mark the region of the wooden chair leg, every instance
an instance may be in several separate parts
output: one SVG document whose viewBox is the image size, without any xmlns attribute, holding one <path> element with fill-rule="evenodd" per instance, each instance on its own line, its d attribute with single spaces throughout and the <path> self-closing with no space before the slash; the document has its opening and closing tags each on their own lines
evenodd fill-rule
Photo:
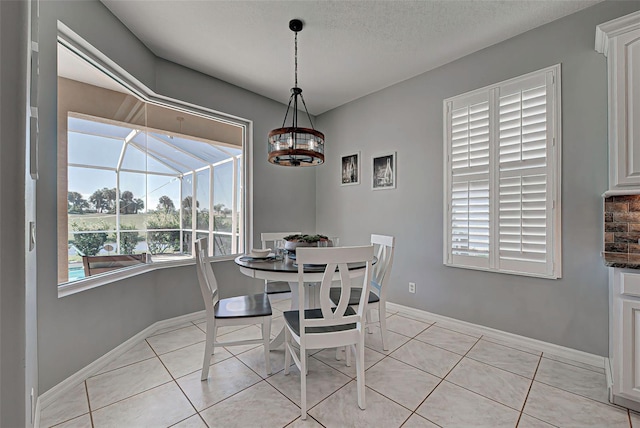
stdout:
<svg viewBox="0 0 640 428">
<path fill-rule="evenodd" d="M 386 352 L 388 349 L 387 328 L 386 325 L 386 310 L 385 305 L 380 304 L 378 308 L 380 328 L 383 348 Z"/>
<path fill-rule="evenodd" d="M 300 349 L 301 356 L 300 354 L 301 371 L 300 369 L 301 389 L 301 419 L 306 420 L 307 416 L 307 405 L 306 382 L 306 376 L 308 368 L 306 354 L 306 350 L 302 346 Z"/>
<path fill-rule="evenodd" d="M 271 317 L 265 317 L 262 324 L 262 330 L 264 351 L 265 357 L 266 371 L 267 375 L 272 373 L 270 359 L 270 341 L 271 321 Z"/>
<path fill-rule="evenodd" d="M 361 338 L 362 338 L 356 346 L 356 363 L 357 379 L 358 401 L 358 405 L 363 411 L 366 407 L 365 393 L 365 389 L 364 356 L 364 339 L 362 335 Z"/>
<path fill-rule="evenodd" d="M 285 328 L 285 339 L 284 343 L 285 353 L 285 359 L 284 374 L 288 376 L 290 368 L 291 362 L 291 334 L 286 325 Z"/>
<path fill-rule="evenodd" d="M 371 309 L 368 309 L 368 307 L 365 311 L 365 324 L 367 333 L 372 334 L 373 332 L 372 328 L 369 326 L 371 322 Z"/>
<path fill-rule="evenodd" d="M 201 381 L 207 380 L 208 376 L 209 369 L 211 357 L 214 351 L 215 345 L 216 327 L 215 318 L 209 317 L 207 321 L 206 338 L 205 348 L 204 352 L 202 372 L 201 377 Z"/>
</svg>

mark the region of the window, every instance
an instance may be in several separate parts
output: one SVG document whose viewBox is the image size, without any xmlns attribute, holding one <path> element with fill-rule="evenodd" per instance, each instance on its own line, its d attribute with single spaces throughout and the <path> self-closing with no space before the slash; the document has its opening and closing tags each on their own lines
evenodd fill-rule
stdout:
<svg viewBox="0 0 640 428">
<path fill-rule="evenodd" d="M 445 246 L 444 263 L 450 266 L 559 279 L 561 275 L 560 194 L 560 64 L 527 75 L 444 100 L 445 188 Z"/>
<path fill-rule="evenodd" d="M 138 93 L 108 78 L 86 59 L 61 44 L 59 48 L 58 106 L 58 248 L 58 284 L 66 284 L 92 275 L 151 261 L 155 264 L 191 259 L 196 238 L 209 237 L 209 252 L 215 256 L 227 256 L 243 252 L 246 245 L 245 180 L 246 123 L 225 119 L 195 108 L 150 102 Z"/>
</svg>

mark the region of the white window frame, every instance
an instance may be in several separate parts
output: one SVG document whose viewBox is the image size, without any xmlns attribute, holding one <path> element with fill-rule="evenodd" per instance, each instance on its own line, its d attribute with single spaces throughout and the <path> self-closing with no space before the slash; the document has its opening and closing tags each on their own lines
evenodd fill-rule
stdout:
<svg viewBox="0 0 640 428">
<path fill-rule="evenodd" d="M 561 252 L 561 64 L 552 66 L 492 85 L 445 99 L 443 105 L 444 169 L 443 263 L 447 266 L 551 279 L 561 278 L 562 271 Z M 541 83 L 546 87 L 546 153 L 546 163 L 542 166 L 527 168 L 527 161 L 519 160 L 521 173 L 512 173 L 505 169 L 500 170 L 500 93 L 509 93 L 514 88 L 522 88 L 523 92 Z M 525 251 L 521 260 L 510 251 L 508 256 L 506 250 L 500 255 L 500 179 L 513 175 L 517 177 L 530 177 L 535 174 L 538 178 L 544 176 L 546 180 L 545 217 L 545 239 L 544 250 L 535 257 L 545 258 L 538 261 L 528 260 Z M 461 174 L 467 174 L 468 180 L 489 180 L 488 250 L 486 256 L 470 255 L 460 255 L 461 250 L 454 252 L 452 235 L 453 195 L 453 182 L 464 181 Z M 488 156 L 488 172 L 485 168 L 459 167 L 467 170 L 454 176 L 452 145 L 452 111 L 484 101 L 488 102 L 489 109 L 488 128 L 489 151 Z M 469 230 L 466 236 L 469 242 L 472 234 Z"/>
<path fill-rule="evenodd" d="M 242 167 L 244 173 L 242 186 L 243 194 L 242 201 L 238 201 L 234 195 L 234 201 L 244 212 L 244 218 L 239 227 L 240 233 L 244 238 L 241 244 L 243 248 L 252 248 L 253 212 L 253 155 L 253 121 L 227 114 L 155 93 L 110 59 L 88 43 L 62 22 L 58 21 L 58 42 L 100 70 L 133 93 L 144 102 L 211 118 L 241 127 L 243 144 Z M 196 264 L 192 256 L 188 259 L 158 263 L 145 264 L 116 270 L 91 277 L 58 285 L 58 298 L 63 297 L 156 270 Z M 214 261 L 222 261 L 233 260 L 238 254 L 226 256 L 216 256 Z"/>
</svg>

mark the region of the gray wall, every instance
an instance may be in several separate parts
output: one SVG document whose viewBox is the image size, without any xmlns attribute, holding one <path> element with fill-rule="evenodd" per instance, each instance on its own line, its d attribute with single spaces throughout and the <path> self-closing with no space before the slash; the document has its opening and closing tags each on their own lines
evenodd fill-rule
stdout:
<svg viewBox="0 0 640 428">
<path fill-rule="evenodd" d="M 0 3 L 0 95 L 0 303 L 0 426 L 7 427 L 27 426 L 31 423 L 26 410 L 27 405 L 25 383 L 34 381 L 34 363 L 24 367 L 27 362 L 26 347 L 26 299 L 24 231 L 25 215 L 24 183 L 26 99 L 26 63 L 28 8 L 28 2 L 5 1 Z"/>
<path fill-rule="evenodd" d="M 59 299 L 56 287 L 56 163 L 49 160 L 56 158 L 56 28 L 58 19 L 158 94 L 169 96 L 253 121 L 254 131 L 254 165 L 253 176 L 254 238 L 259 238 L 259 232 L 298 229 L 312 232 L 315 227 L 315 172 L 311 169 L 288 169 L 276 167 L 266 162 L 266 137 L 268 130 L 280 124 L 285 110 L 285 106 L 231 85 L 155 57 L 98 1 L 45 1 L 40 4 L 40 113 L 41 166 L 37 194 L 39 232 L 38 259 L 38 315 L 39 385 L 41 394 L 145 328 L 157 321 L 204 309 L 193 266 L 157 271 Z M 262 283 L 242 276 L 231 261 L 215 266 L 223 295 L 241 294 L 261 287 Z"/>
<path fill-rule="evenodd" d="M 318 126 L 327 136 L 327 165 L 318 169 L 316 182 L 317 230 L 343 237 L 343 243 L 366 243 L 371 233 L 391 234 L 397 237 L 397 250 L 390 283 L 389 301 L 603 356 L 608 355 L 607 271 L 600 257 L 603 239 L 603 212 L 601 195 L 607 188 L 607 86 L 606 58 L 594 51 L 595 25 L 640 9 L 639 2 L 605 2 L 483 50 L 446 65 L 350 103 L 319 116 Z M 562 182 L 563 279 L 549 280 L 447 267 L 443 265 L 443 149 L 442 100 L 449 97 L 556 64 L 562 63 L 563 170 Z M 397 190 L 371 191 L 371 156 L 397 150 Z M 362 185 L 340 187 L 340 157 L 358 150 L 362 152 Z M 416 281 L 416 295 L 408 293 L 408 281 Z"/>
</svg>

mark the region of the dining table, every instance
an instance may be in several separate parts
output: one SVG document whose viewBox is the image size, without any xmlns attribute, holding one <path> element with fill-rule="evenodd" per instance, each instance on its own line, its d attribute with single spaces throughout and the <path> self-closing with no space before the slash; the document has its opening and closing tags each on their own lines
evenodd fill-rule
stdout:
<svg viewBox="0 0 640 428">
<path fill-rule="evenodd" d="M 272 255 L 261 258 L 244 255 L 236 257 L 234 261 L 239 267 L 242 274 L 253 278 L 270 281 L 284 281 L 289 283 L 291 291 L 291 310 L 299 310 L 299 299 L 298 266 L 293 255 L 286 255 L 281 258 L 276 258 Z M 326 265 L 303 265 L 303 279 L 307 288 L 304 292 L 305 304 L 305 309 L 315 308 L 319 307 L 319 296 L 320 288 L 319 284 L 322 280 Z M 356 278 L 364 275 L 366 263 L 348 263 L 350 278 Z M 271 350 L 280 346 L 284 343 L 284 326 L 270 343 Z M 339 280 L 340 272 L 336 271 L 334 280 Z M 373 264 L 378 260 L 374 257 Z"/>
</svg>

